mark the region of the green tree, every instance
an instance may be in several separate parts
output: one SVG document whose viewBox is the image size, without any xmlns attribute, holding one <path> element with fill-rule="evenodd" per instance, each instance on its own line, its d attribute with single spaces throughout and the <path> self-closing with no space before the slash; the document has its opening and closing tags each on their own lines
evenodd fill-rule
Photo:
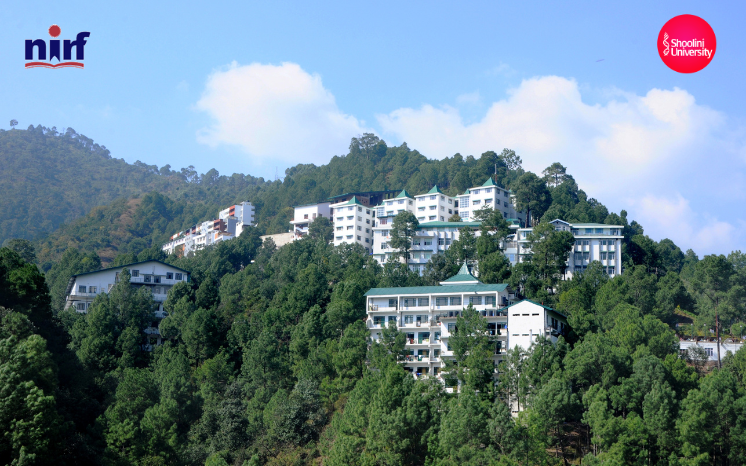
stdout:
<svg viewBox="0 0 746 466">
<path fill-rule="evenodd" d="M 390 235 L 390 246 L 398 251 L 399 256 L 407 263 L 409 258 L 409 252 L 411 248 L 412 241 L 419 223 L 417 219 L 413 213 L 408 211 L 404 211 L 397 214 L 394 218 Z"/>
<path fill-rule="evenodd" d="M 453 352 L 453 359 L 444 359 L 445 369 L 449 377 L 459 381 L 463 390 L 477 392 L 487 396 L 491 395 L 494 391 L 494 383 L 495 367 L 492 358 L 495 353 L 496 338 L 489 334 L 486 319 L 469 304 L 457 319 L 456 326 L 449 339 L 449 344 Z"/>
<path fill-rule="evenodd" d="M 36 263 L 36 253 L 35 248 L 29 240 L 17 238 L 12 239 L 8 239 L 3 242 L 2 247 L 10 249 L 16 252 L 25 262 L 32 263 Z"/>
<path fill-rule="evenodd" d="M 566 267 L 566 263 L 575 241 L 574 236 L 569 231 L 556 231 L 552 225 L 547 223 L 541 223 L 534 227 L 532 232 L 528 236 L 528 242 L 531 252 L 530 260 L 536 267 L 540 278 L 545 281 L 547 288 L 553 288 L 564 273 Z"/>
<path fill-rule="evenodd" d="M 531 218 L 541 218 L 544 213 L 551 204 L 551 195 L 544 181 L 531 172 L 527 172 L 520 177 L 516 182 L 513 190 L 515 194 L 519 210 L 526 211 L 526 226 L 530 227 L 532 224 Z"/>
<path fill-rule="evenodd" d="M 318 217 L 310 224 L 308 229 L 309 237 L 316 239 L 322 239 L 327 242 L 331 242 L 333 238 L 334 234 L 334 227 L 330 219 L 323 217 Z"/>
<path fill-rule="evenodd" d="M 555 162 L 545 169 L 542 173 L 544 175 L 543 179 L 547 185 L 554 187 L 558 186 L 565 181 L 568 177 L 566 172 L 566 168 L 560 162 Z"/>
</svg>

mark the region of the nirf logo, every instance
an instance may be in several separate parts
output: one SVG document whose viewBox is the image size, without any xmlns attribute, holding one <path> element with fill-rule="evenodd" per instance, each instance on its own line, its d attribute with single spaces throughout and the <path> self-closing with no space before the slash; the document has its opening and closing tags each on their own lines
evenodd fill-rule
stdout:
<svg viewBox="0 0 746 466">
<path fill-rule="evenodd" d="M 53 39 L 49 41 L 49 63 L 40 61 L 33 61 L 25 63 L 25 68 L 43 67 L 50 68 L 61 68 L 65 67 L 84 68 L 84 64 L 81 62 L 84 58 L 84 47 L 86 43 L 86 38 L 90 36 L 90 32 L 79 32 L 74 41 L 68 40 L 61 41 Z M 37 60 L 47 60 L 47 43 L 44 39 L 29 40 L 25 40 L 25 61 L 34 60 L 34 50 L 36 48 Z M 61 32 L 61 28 L 55 24 L 50 27 L 48 31 L 51 38 L 58 38 Z M 72 52 L 75 48 L 75 60 L 81 61 L 67 61 L 72 59 Z M 59 63 L 55 64 L 51 63 L 55 57 Z"/>
</svg>

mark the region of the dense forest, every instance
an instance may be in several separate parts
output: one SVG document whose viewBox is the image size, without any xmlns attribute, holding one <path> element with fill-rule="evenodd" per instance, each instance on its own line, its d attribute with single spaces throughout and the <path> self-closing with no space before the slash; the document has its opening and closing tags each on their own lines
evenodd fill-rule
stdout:
<svg viewBox="0 0 746 466">
<path fill-rule="evenodd" d="M 645 235 L 643 226 L 587 197 L 563 167 L 556 163 L 539 175 L 523 171 L 519 156 L 510 150 L 432 161 L 405 146 L 390 147 L 370 134 L 352 140 L 350 153 L 323 166 L 298 166 L 288 170 L 283 182 L 260 182 L 224 192 L 238 200 L 251 192 L 260 223 L 237 238 L 186 257 L 167 256 L 159 249 L 165 235 L 212 214 L 220 199 L 184 196 L 206 188 L 204 176 L 185 181 L 182 193 L 148 192 L 122 196 L 61 227 L 58 232 L 35 242 L 10 238 L 0 252 L 0 464 L 215 465 L 456 465 L 652 465 L 746 464 L 746 350 L 723 356 L 721 369 L 707 364 L 703 352 L 678 353 L 679 335 L 711 339 L 715 328 L 724 336 L 741 337 L 746 326 L 746 254 L 698 256 L 666 239 L 657 242 Z M 492 174 L 502 186 L 512 188 L 536 229 L 531 241 L 535 259 L 512 267 L 499 250 L 506 226 L 499 217 L 485 214 L 479 237 L 465 231 L 446 253 L 434 257 L 421 277 L 394 260 L 381 266 L 358 246 L 333 247 L 320 227 L 303 239 L 279 248 L 259 235 L 284 229 L 288 207 L 347 191 L 401 187 L 418 194 L 436 183 L 451 195 L 464 191 Z M 415 379 L 398 364 L 405 355 L 404 334 L 387 328 L 381 343 L 370 343 L 365 323 L 364 292 L 373 287 L 430 285 L 452 275 L 464 260 L 477 261 L 480 279 L 488 283 L 507 283 L 522 296 L 542 301 L 566 314 L 573 331 L 555 345 L 543 340 L 529 349 L 509 350 L 493 384 L 494 368 L 488 358 L 492 342 L 484 318 L 467 307 L 451 340 L 456 357 L 446 376 L 461 388 L 450 394 L 436 380 Z M 191 271 L 192 281 L 175 286 L 169 294 L 159 331 L 168 341 L 151 353 L 141 351 L 142 330 L 152 317 L 153 297 L 129 287 L 126 279 L 96 299 L 86 315 L 62 309 L 65 287 L 72 274 L 154 258 Z M 610 279 L 597 262 L 571 280 L 560 280 L 568 244 L 545 222 L 554 218 L 624 225 L 624 274 Z M 507 401 L 513 400 L 523 409 L 517 418 L 512 417 Z M 60 137 L 39 132 L 35 137 Z"/>
</svg>

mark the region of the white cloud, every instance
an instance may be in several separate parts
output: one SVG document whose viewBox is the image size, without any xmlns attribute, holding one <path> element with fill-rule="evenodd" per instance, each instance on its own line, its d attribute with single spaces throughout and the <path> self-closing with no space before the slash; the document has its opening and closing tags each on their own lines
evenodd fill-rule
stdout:
<svg viewBox="0 0 746 466">
<path fill-rule="evenodd" d="M 690 206 L 690 202 L 677 192 L 674 197 L 660 197 L 652 195 L 647 195 L 631 202 L 633 208 L 637 215 L 636 219 L 646 228 L 646 233 L 649 228 L 663 235 L 659 238 L 668 237 L 685 249 L 690 247 L 699 253 L 717 252 L 726 253 L 739 247 L 739 234 L 735 226 L 727 222 L 718 220 L 708 213 L 696 213 Z"/>
<path fill-rule="evenodd" d="M 671 228 L 651 217 L 645 231 L 655 239 L 669 237 L 685 248 L 690 247 L 700 252 L 704 243 L 722 253 L 722 234 L 735 233 L 731 224 L 713 221 L 714 217 L 733 218 L 730 214 L 737 211 L 736 220 L 746 221 L 742 210 L 738 208 L 746 199 L 743 182 L 746 171 L 743 155 L 746 149 L 742 132 L 732 130 L 726 116 L 698 103 L 687 91 L 676 88 L 669 90 L 653 89 L 642 96 L 617 90 L 607 91 L 608 101 L 592 105 L 583 101 L 579 86 L 574 80 L 555 76 L 547 76 L 524 80 L 517 88 L 509 90 L 507 98 L 493 103 L 481 119 L 473 123 L 465 122 L 459 110 L 451 106 L 424 105 L 420 108 L 401 108 L 376 117 L 387 139 L 405 141 L 428 157 L 441 158 L 457 153 L 477 156 L 488 150 L 515 149 L 524 161 L 524 168 L 539 173 L 553 162 L 562 162 L 586 192 L 617 212 L 625 207 L 633 218 L 644 214 L 645 199 L 671 199 L 671 192 L 682 192 L 693 204 L 684 201 L 689 212 L 707 212 L 711 218 L 695 214 L 688 219 L 691 230 Z M 671 206 L 682 206 L 678 198 Z"/>
<path fill-rule="evenodd" d="M 462 94 L 457 96 L 456 100 L 458 104 L 467 105 L 477 105 L 481 103 L 482 99 L 481 95 L 480 95 L 479 91 L 474 91 L 476 92 Z"/>
<path fill-rule="evenodd" d="M 226 144 L 238 146 L 257 160 L 281 160 L 288 163 L 325 163 L 335 154 L 346 153 L 351 137 L 371 131 L 355 118 L 340 111 L 331 92 L 324 88 L 320 76 L 308 73 L 295 63 L 284 63 L 278 66 L 255 63 L 239 67 L 235 62 L 225 69 L 217 71 L 209 76 L 204 93 L 196 105 L 197 109 L 207 112 L 215 120 L 210 127 L 201 129 L 198 133 L 198 141 L 212 146 Z"/>
</svg>

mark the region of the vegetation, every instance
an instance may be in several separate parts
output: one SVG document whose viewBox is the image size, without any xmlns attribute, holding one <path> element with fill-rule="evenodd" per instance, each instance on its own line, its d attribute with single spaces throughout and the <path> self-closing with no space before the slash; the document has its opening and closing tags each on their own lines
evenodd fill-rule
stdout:
<svg viewBox="0 0 746 466">
<path fill-rule="evenodd" d="M 331 224 L 325 219 L 314 222 L 308 237 L 279 248 L 259 237 L 287 220 L 280 200 L 318 199 L 333 193 L 394 185 L 421 193 L 432 182 L 460 192 L 497 170 L 498 183 L 517 191 L 525 174 L 514 151 L 432 162 L 403 145 L 392 149 L 373 136 L 354 139 L 349 154 L 323 167 L 295 166 L 282 183 L 260 183 L 235 195 L 255 190 L 259 227 L 246 229 L 239 238 L 210 247 L 189 257 L 164 256 L 159 246 L 164 237 L 216 211 L 217 201 L 149 192 L 96 209 L 42 241 L 9 240 L 0 251 L 0 458 L 2 464 L 211 465 L 360 464 L 448 465 L 743 464 L 746 450 L 746 350 L 722 356 L 722 368 L 708 367 L 702 354 L 679 355 L 677 334 L 712 338 L 715 333 L 740 336 L 746 326 L 746 257 L 740 252 L 699 259 L 693 251 L 682 252 L 671 240 L 653 241 L 624 211 L 616 215 L 580 191 L 570 175 L 553 165 L 539 181 L 551 196 L 549 207 L 533 206 L 532 260 L 512 267 L 499 247 L 510 230 L 502 217 L 486 209 L 477 214 L 482 221 L 479 237 L 466 229 L 444 254 L 434 256 L 421 278 L 397 260 L 381 266 L 358 245 L 330 246 Z M 372 287 L 432 285 L 454 274 L 463 260 L 476 263 L 480 279 L 488 283 L 508 283 L 526 297 L 542 301 L 567 315 L 573 331 L 556 344 L 540 339 L 532 348 L 507 351 L 495 385 L 488 356 L 497 344 L 481 316 L 468 306 L 458 320 L 451 344 L 456 358 L 444 369 L 447 385 L 460 388 L 453 394 L 432 379 L 415 379 L 398 364 L 407 354 L 404 335 L 393 326 L 385 329 L 380 343 L 369 342 L 363 294 Z M 160 259 L 190 271 L 193 281 L 172 288 L 158 329 L 167 342 L 148 353 L 140 349 L 153 307 L 152 296 L 131 289 L 123 279 L 109 293 L 98 296 L 86 315 L 61 308 L 70 275 L 100 268 L 103 260 L 122 265 L 139 260 Z M 553 218 L 623 225 L 624 274 L 610 279 L 596 261 L 570 280 L 559 280 L 571 239 L 547 226 Z M 403 218 L 399 249 L 406 249 L 408 221 Z M 691 324 L 682 330 L 674 325 L 685 316 Z M 187 181 L 197 190 L 203 182 Z"/>
</svg>

